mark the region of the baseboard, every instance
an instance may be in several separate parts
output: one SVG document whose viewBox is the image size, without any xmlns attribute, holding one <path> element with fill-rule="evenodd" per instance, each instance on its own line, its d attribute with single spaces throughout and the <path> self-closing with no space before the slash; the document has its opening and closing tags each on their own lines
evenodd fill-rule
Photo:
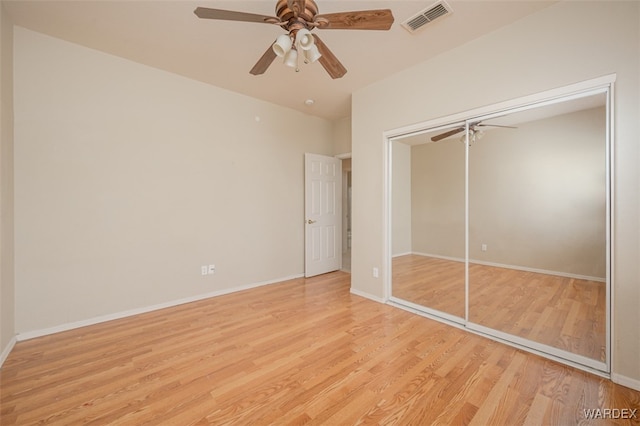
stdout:
<svg viewBox="0 0 640 426">
<path fill-rule="evenodd" d="M 369 293 L 363 292 L 352 287 L 350 289 L 350 293 L 358 296 L 362 297 L 381 303 L 386 303 L 386 300 L 377 296 L 373 295 Z"/>
<path fill-rule="evenodd" d="M 146 307 L 129 310 L 101 316 L 79 321 L 67 323 L 48 328 L 20 333 L 15 338 L 18 342 L 88 326 L 150 312 L 210 298 L 246 290 L 267 285 L 279 283 L 284 281 L 305 277 L 302 274 L 244 285 L 207 293 L 195 296 L 171 301 Z"/>
<path fill-rule="evenodd" d="M 631 378 L 617 373 L 611 373 L 611 380 L 615 383 L 635 390 L 640 392 L 640 380 Z"/>
<path fill-rule="evenodd" d="M 1 370 L 2 366 L 13 348 L 15 345 L 17 341 L 16 337 L 14 336 L 9 342 L 0 355 L 0 368 Z"/>
<path fill-rule="evenodd" d="M 405 252 L 393 254 L 392 257 L 393 258 L 409 255 L 413 254 L 417 254 L 412 252 L 408 251 L 410 252 Z"/>
</svg>

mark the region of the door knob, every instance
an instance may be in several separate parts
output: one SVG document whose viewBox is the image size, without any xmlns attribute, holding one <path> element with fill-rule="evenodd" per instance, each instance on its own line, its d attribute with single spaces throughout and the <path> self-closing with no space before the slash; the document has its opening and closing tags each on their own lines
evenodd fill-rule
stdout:
<svg viewBox="0 0 640 426">
<path fill-rule="evenodd" d="M 307 222 L 308 224 L 312 224 L 316 222 L 315 220 L 308 219 Z"/>
</svg>

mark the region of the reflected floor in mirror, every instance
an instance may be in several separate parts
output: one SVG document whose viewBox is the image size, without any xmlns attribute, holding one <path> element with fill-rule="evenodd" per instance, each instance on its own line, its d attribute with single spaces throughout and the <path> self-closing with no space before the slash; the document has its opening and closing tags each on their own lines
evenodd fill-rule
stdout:
<svg viewBox="0 0 640 426">
<path fill-rule="evenodd" d="M 423 306 L 463 318 L 465 314 L 465 278 L 464 263 L 413 254 L 394 257 L 392 267 L 392 296 Z"/>
<path fill-rule="evenodd" d="M 606 315 L 606 283 L 504 268 L 474 264 L 470 264 L 469 272 L 470 288 L 470 321 L 494 329 L 600 361 L 605 361 Z M 407 255 L 393 258 L 393 296 L 418 304 L 459 316 L 464 316 L 464 263 L 417 255 Z"/>
</svg>

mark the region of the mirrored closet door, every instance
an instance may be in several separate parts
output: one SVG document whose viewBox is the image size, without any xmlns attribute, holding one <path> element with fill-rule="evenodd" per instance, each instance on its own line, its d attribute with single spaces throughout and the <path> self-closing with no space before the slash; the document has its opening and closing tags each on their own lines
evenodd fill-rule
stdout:
<svg viewBox="0 0 640 426">
<path fill-rule="evenodd" d="M 458 133 L 458 143 L 424 143 L 439 134 L 456 131 L 464 127 L 464 122 L 392 142 L 393 175 L 392 204 L 393 232 L 392 263 L 392 296 L 435 311 L 440 315 L 455 321 L 463 321 L 465 315 L 465 145 Z"/>
<path fill-rule="evenodd" d="M 389 139 L 391 302 L 463 325 L 472 330 L 603 372 L 609 370 L 610 224 L 609 86 L 488 114 L 470 116 L 466 120 L 422 130 Z"/>
</svg>

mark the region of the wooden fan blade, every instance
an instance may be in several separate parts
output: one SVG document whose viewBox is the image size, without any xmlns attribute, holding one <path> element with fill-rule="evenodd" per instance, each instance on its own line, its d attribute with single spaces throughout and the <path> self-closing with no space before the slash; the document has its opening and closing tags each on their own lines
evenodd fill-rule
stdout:
<svg viewBox="0 0 640 426">
<path fill-rule="evenodd" d="M 233 11 L 198 7 L 193 11 L 199 18 L 204 19 L 227 20 L 231 21 L 254 22 L 259 23 L 274 23 L 279 22 L 278 18 L 269 16 Z"/>
<path fill-rule="evenodd" d="M 349 29 L 372 30 L 389 30 L 394 20 L 394 18 L 390 9 L 379 9 L 375 10 L 369 10 L 345 12 L 317 15 L 316 20 L 319 24 L 318 28 L 325 29 Z M 326 20 L 329 22 L 322 23 Z"/>
<path fill-rule="evenodd" d="M 313 34 L 315 41 L 316 47 L 317 45 L 319 51 L 322 56 L 318 60 L 331 77 L 334 79 L 340 78 L 346 74 L 347 70 L 330 50 L 322 41 L 316 34 Z"/>
<path fill-rule="evenodd" d="M 464 131 L 465 129 L 464 127 L 460 127 L 443 133 L 432 137 L 431 139 L 433 142 L 437 142 L 448 137 L 452 136 L 456 134 Z"/>
<path fill-rule="evenodd" d="M 250 74 L 255 75 L 260 75 L 264 73 L 268 68 L 277 56 L 272 47 L 271 44 L 269 47 L 258 61 L 250 71 Z"/>
</svg>

